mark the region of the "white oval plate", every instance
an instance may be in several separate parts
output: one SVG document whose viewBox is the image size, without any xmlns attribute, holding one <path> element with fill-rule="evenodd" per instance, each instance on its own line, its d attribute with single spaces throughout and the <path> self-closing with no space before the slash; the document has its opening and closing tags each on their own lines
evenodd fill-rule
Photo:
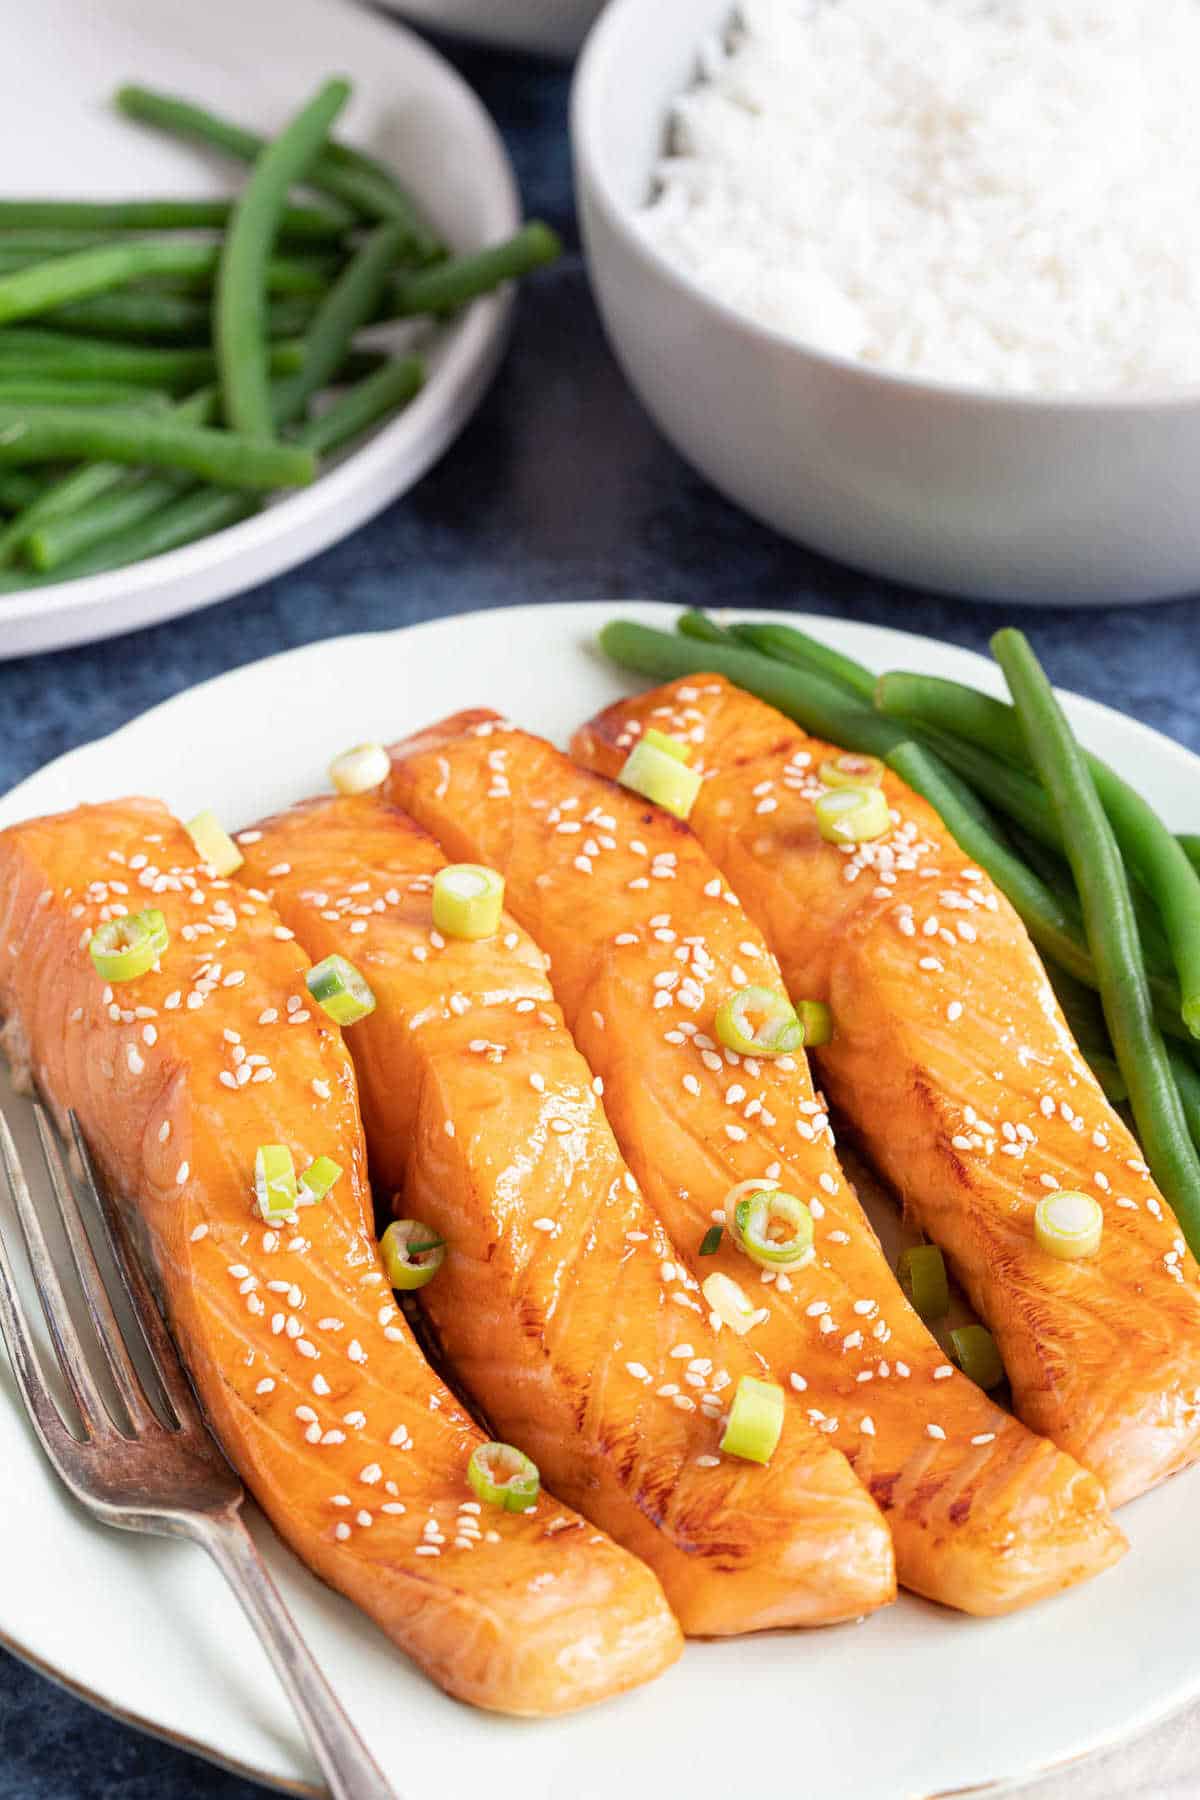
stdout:
<svg viewBox="0 0 1200 1800">
<path fill-rule="evenodd" d="M 861 1626 L 689 1646 L 681 1663 L 654 1686 L 572 1719 L 528 1725 L 478 1714 L 441 1696 L 351 1606 L 319 1585 L 259 1523 L 258 1538 L 319 1659 L 405 1800 L 478 1800 L 481 1794 L 520 1793 L 522 1800 L 725 1799 L 747 1791 L 758 1800 L 902 1800 L 1014 1782 L 1136 1732 L 1200 1693 L 1200 1566 L 1195 1527 L 1200 1475 L 1191 1472 L 1121 1512 L 1134 1548 L 1114 1571 L 1056 1600 L 1005 1620 L 975 1621 L 907 1597 Z M 327 759 L 348 742 L 392 738 L 464 705 L 491 704 L 562 743 L 576 723 L 629 687 L 591 648 L 599 625 L 616 611 L 664 623 L 675 609 L 619 604 L 533 606 L 444 619 L 400 632 L 329 640 L 245 667 L 174 698 L 106 738 L 53 762 L 0 800 L 0 823 L 151 787 L 185 817 L 207 804 L 238 824 L 324 785 Z M 305 1793 L 318 1779 L 278 1687 L 219 1577 L 195 1550 L 104 1530 L 73 1506 L 37 1449 L 0 1364 L 0 1638 L 102 1706 L 264 1779 Z M 1089 745 L 1129 772 L 1176 829 L 1200 829 L 1198 758 L 1145 727 L 1087 700 L 1069 698 L 1069 713 Z M 1000 688 L 996 670 L 969 652 L 869 625 L 798 619 L 878 670 L 899 665 Z"/>
<path fill-rule="evenodd" d="M 464 251 L 504 238 L 519 224 L 519 200 L 507 153 L 485 109 L 457 73 L 413 33 L 344 0 L 62 0 L 42 0 L 21 10 L 19 39 L 0 60 L 0 115 L 5 121 L 4 191 L 27 197 L 207 196 L 235 191 L 244 174 L 238 164 L 134 124 L 114 111 L 111 94 L 125 80 L 177 92 L 258 128 L 276 130 L 327 74 L 345 73 L 355 88 L 338 128 L 348 140 L 374 151 L 403 177 L 449 244 Z M 408 489 L 444 451 L 474 411 L 499 363 L 511 308 L 511 295 L 501 292 L 477 302 L 456 323 L 436 333 L 421 323 L 392 333 L 393 343 L 419 342 L 428 364 L 427 386 L 412 405 L 316 481 L 230 529 L 132 567 L 0 597 L 0 659 L 98 639 L 203 607 L 280 573 L 339 540 Z"/>
</svg>

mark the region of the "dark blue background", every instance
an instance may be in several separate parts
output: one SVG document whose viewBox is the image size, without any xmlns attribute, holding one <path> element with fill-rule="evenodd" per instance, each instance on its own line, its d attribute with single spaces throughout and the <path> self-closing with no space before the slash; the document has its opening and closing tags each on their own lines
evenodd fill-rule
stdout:
<svg viewBox="0 0 1200 1800">
<path fill-rule="evenodd" d="M 922 631 L 979 649 L 1003 618 L 996 610 L 902 591 L 840 569 L 779 539 L 726 504 L 664 444 L 629 393 L 604 343 L 582 271 L 572 207 L 566 133 L 567 74 L 534 60 L 450 48 L 448 52 L 493 110 L 514 158 L 527 210 L 557 225 L 569 245 L 563 263 L 528 286 L 521 299 L 512 350 L 491 395 L 456 447 L 417 489 L 349 539 L 302 568 L 228 603 L 151 631 L 73 651 L 0 665 L 0 791 L 65 750 L 113 729 L 145 708 L 201 679 L 286 647 L 350 631 L 398 626 L 448 612 L 537 600 L 640 595 L 697 604 L 789 605 Z M 0 1654 L 0 1800 L 249 1800 L 263 1791 L 116 1725 Z M 1026 625 L 1057 681 L 1122 708 L 1199 749 L 1200 609 L 1193 600 L 1163 606 L 1090 612 L 1010 609 L 1003 617 Z"/>
</svg>

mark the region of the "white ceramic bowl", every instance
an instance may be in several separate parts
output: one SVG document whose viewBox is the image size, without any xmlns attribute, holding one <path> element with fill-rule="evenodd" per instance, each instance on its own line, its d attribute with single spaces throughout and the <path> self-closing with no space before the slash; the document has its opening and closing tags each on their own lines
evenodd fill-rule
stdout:
<svg viewBox="0 0 1200 1800">
<path fill-rule="evenodd" d="M 1111 400 L 1037 400 L 941 386 L 876 371 L 803 346 L 736 313 L 672 267 L 640 231 L 635 216 L 648 197 L 672 101 L 693 79 L 699 41 L 731 15 L 733 0 L 613 0 L 587 40 L 571 102 L 577 198 L 592 281 L 612 345 L 634 387 L 665 434 L 720 490 L 779 530 L 841 560 L 908 583 L 986 599 L 1079 604 L 1158 599 L 1200 588 L 1200 392 Z"/>
<path fill-rule="evenodd" d="M 429 28 L 562 58 L 575 55 L 604 0 L 382 0 L 383 4 L 412 21 Z"/>
</svg>

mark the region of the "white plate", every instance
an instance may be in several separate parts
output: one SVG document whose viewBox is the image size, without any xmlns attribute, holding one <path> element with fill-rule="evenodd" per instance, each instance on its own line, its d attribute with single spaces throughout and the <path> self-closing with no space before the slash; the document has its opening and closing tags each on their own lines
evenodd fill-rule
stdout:
<svg viewBox="0 0 1200 1800">
<path fill-rule="evenodd" d="M 110 104 L 116 86 L 131 80 L 187 95 L 243 122 L 274 131 L 329 73 L 346 73 L 355 87 L 338 132 L 382 157 L 410 186 L 436 226 L 456 249 L 473 249 L 511 234 L 519 222 L 519 199 L 505 148 L 479 100 L 450 66 L 411 32 L 344 0 L 38 0 L 0 29 L 0 116 L 5 120 L 2 177 L 5 191 L 24 196 L 204 196 L 232 192 L 243 176 L 239 165 L 124 120 Z M 412 405 L 316 482 L 228 530 L 133 567 L 0 598 L 0 659 L 100 638 L 206 606 L 280 573 L 342 538 L 410 487 L 444 451 L 478 405 L 500 360 L 512 301 L 503 293 L 478 301 L 456 324 L 435 334 L 422 324 L 393 335 L 397 344 L 415 338 L 428 348 L 428 384 Z"/>
<path fill-rule="evenodd" d="M 1134 1549 L 1115 1570 L 1061 1598 L 1005 1620 L 974 1621 L 909 1598 L 860 1626 L 690 1646 L 680 1665 L 652 1687 L 569 1720 L 532 1725 L 491 1718 L 451 1702 L 430 1687 L 354 1608 L 316 1584 L 264 1528 L 258 1537 L 319 1658 L 405 1800 L 478 1800 L 481 1794 L 519 1793 L 523 1800 L 657 1800 L 660 1795 L 716 1800 L 752 1790 L 757 1800 L 903 1800 L 1019 1779 L 1132 1733 L 1200 1693 L 1200 1568 L 1195 1528 L 1200 1476 L 1193 1471 L 1122 1511 Z M 0 822 L 154 786 L 183 816 L 211 803 L 230 822 L 247 820 L 323 785 L 328 756 L 347 742 L 396 736 L 453 709 L 485 702 L 562 741 L 577 722 L 627 689 L 590 647 L 598 626 L 615 611 L 668 619 L 665 608 L 557 605 L 491 611 L 388 634 L 332 640 L 248 666 L 172 699 L 108 738 L 58 759 L 0 801 Z M 101 1704 L 272 1781 L 301 1787 L 317 1778 L 279 1691 L 220 1579 L 192 1549 L 114 1534 L 84 1518 L 54 1481 L 15 1402 L 0 1409 L 0 1637 Z M 1198 759 L 1145 727 L 1086 700 L 1070 699 L 1069 712 L 1088 743 L 1127 770 L 1177 829 L 1200 828 Z M 810 628 L 878 669 L 901 665 L 997 687 L 996 672 L 970 653 L 892 631 L 819 619 Z M 263 719 L 271 719 L 271 756 L 263 756 Z"/>
<path fill-rule="evenodd" d="M 426 26 L 489 42 L 564 58 L 574 55 L 605 0 L 382 0 L 389 8 Z"/>
</svg>

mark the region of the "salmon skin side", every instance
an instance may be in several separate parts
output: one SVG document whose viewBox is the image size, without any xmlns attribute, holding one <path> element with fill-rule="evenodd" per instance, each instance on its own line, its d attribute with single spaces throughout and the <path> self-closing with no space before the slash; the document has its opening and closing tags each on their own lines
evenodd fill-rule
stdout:
<svg viewBox="0 0 1200 1800">
<path fill-rule="evenodd" d="M 8 1054 L 60 1115 L 73 1107 L 109 1184 L 136 1211 L 186 1363 L 217 1437 L 278 1531 L 314 1572 L 355 1601 L 449 1693 L 483 1707 L 530 1715 L 564 1712 L 650 1679 L 675 1659 L 683 1641 L 652 1573 L 569 1510 L 543 1494 L 534 1514 L 480 1513 L 465 1476 L 479 1433 L 423 1359 L 387 1286 L 375 1245 L 353 1070 L 337 1029 L 307 1003 L 304 956 L 266 901 L 212 877 L 179 824 L 155 801 L 129 800 L 20 824 L 0 833 L 0 1005 Z M 334 1158 L 343 1173 L 324 1200 L 269 1228 L 255 1210 L 254 1159 L 261 1143 L 286 1144 L 300 1172 L 319 1154 Z M 112 988 L 95 972 L 86 943 L 103 919 L 149 906 L 165 913 L 171 942 L 154 971 Z"/>
<path fill-rule="evenodd" d="M 1033 946 L 1009 903 L 959 849 L 931 808 L 889 772 L 883 779 L 896 827 L 888 837 L 846 851 L 821 841 L 812 806 L 822 789 L 817 772 L 830 747 L 807 737 L 780 714 L 715 676 L 671 685 L 611 709 L 579 733 L 574 748 L 583 762 L 612 774 L 640 729 L 650 724 L 685 733 L 706 776 L 690 822 L 774 947 L 792 994 L 828 1000 L 835 1012 L 835 1039 L 815 1054 L 822 1078 L 918 1225 L 947 1251 L 961 1284 L 998 1339 L 1020 1416 L 1097 1474 L 1115 1505 L 1194 1461 L 1200 1441 L 1200 1291 L 1197 1267 L 1133 1137 L 1103 1095 L 1067 1026 Z M 1032 1230 L 1037 1199 L 1054 1188 L 1088 1191 L 1104 1208 L 1103 1241 L 1096 1257 L 1068 1264 L 1038 1252 Z"/>
<path fill-rule="evenodd" d="M 469 943 L 433 929 L 431 886 L 445 859 L 430 836 L 385 800 L 367 795 L 305 802 L 243 837 L 244 879 L 262 888 L 314 960 L 337 953 L 352 961 L 373 989 L 376 1009 L 346 1032 L 358 1076 L 373 1176 L 397 1194 L 396 1210 L 430 1227 L 448 1246 L 441 1270 L 419 1293 L 450 1364 L 498 1433 L 534 1457 L 548 1486 L 651 1565 L 687 1634 L 716 1635 L 847 1620 L 892 1600 L 895 1589 L 892 1546 L 883 1520 L 836 1450 L 795 1408 L 769 1469 L 718 1453 L 723 1418 L 740 1375 L 770 1373 L 731 1333 L 717 1341 L 696 1283 L 620 1157 L 590 1070 L 575 1047 L 547 982 L 542 951 L 507 917 L 495 937 Z"/>
<path fill-rule="evenodd" d="M 724 1272 L 760 1303 L 760 1321 L 746 1338 L 846 1455 L 889 1519 L 901 1582 L 927 1596 L 978 1614 L 1011 1610 L 1099 1571 L 1125 1548 L 1094 1477 L 1027 1431 L 956 1370 L 904 1299 L 836 1154 L 826 1112 L 811 1085 L 804 1057 L 741 1057 L 716 1042 L 714 1014 L 722 997 L 747 983 L 781 989 L 780 969 L 691 831 L 640 798 L 580 769 L 544 741 L 472 712 L 394 749 L 390 790 L 457 855 L 494 864 L 506 874 L 509 903 L 550 957 L 550 979 L 587 1059 L 604 1080 L 606 1106 L 634 1174 L 699 1273 Z M 698 1256 L 700 1241 L 740 1182 L 774 1181 L 809 1205 L 816 1230 L 812 1260 L 776 1275 L 761 1270 L 725 1238 L 717 1255 Z"/>
</svg>

